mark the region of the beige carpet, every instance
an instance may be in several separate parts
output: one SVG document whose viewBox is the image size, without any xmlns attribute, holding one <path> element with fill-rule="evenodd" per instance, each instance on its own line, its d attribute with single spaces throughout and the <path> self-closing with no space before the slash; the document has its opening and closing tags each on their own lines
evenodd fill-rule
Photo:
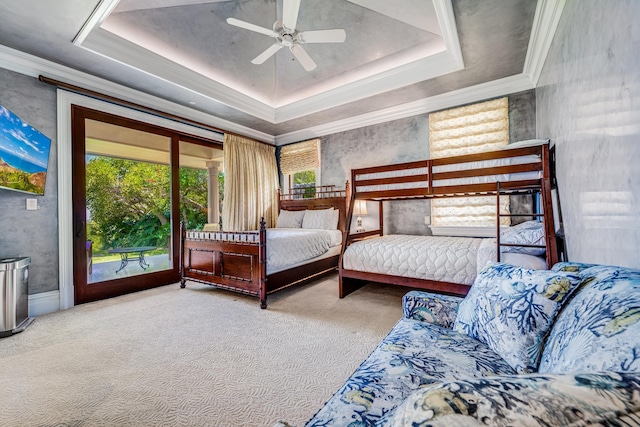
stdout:
<svg viewBox="0 0 640 427">
<path fill-rule="evenodd" d="M 279 419 L 299 426 L 312 416 L 363 360 L 401 316 L 401 297 L 407 289 L 370 284 L 342 300 L 337 298 L 337 274 L 308 285 L 290 288 L 269 296 L 269 309 L 261 310 L 257 299 L 191 283 L 183 290 L 176 284 L 85 305 L 39 317 L 24 333 L 0 340 L 0 426 L 270 426 Z"/>
</svg>

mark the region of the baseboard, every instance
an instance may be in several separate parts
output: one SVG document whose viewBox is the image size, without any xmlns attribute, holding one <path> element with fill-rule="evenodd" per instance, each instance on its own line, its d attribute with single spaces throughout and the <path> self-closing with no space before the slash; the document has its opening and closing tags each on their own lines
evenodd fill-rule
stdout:
<svg viewBox="0 0 640 427">
<path fill-rule="evenodd" d="M 60 310 L 60 294 L 58 290 L 52 291 L 29 295 L 29 300 L 28 304 L 29 308 L 29 316 L 34 317 L 45 314 L 54 312 Z"/>
</svg>

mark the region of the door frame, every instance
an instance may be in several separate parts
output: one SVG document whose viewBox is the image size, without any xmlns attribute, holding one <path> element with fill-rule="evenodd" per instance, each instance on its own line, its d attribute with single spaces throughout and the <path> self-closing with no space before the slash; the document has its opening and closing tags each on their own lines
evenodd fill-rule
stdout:
<svg viewBox="0 0 640 427">
<path fill-rule="evenodd" d="M 64 90 L 57 89 L 57 146 L 58 162 L 57 166 L 58 178 L 59 274 L 58 280 L 59 286 L 60 310 L 74 307 L 74 293 L 73 248 L 74 236 L 73 227 L 72 182 L 72 139 L 71 106 L 74 105 L 173 130 L 179 133 L 219 143 L 223 143 L 223 134 L 211 131 L 130 108 Z"/>
<path fill-rule="evenodd" d="M 174 220 L 179 217 L 179 157 L 178 144 L 180 133 L 161 127 L 83 107 L 72 105 L 71 119 L 72 123 L 72 182 L 73 228 L 74 240 L 73 245 L 74 273 L 74 303 L 84 303 L 147 289 L 179 281 L 179 221 Z M 171 210 L 170 214 L 171 244 L 169 248 L 171 264 L 169 269 L 112 279 L 90 284 L 88 282 L 86 248 L 86 228 L 87 224 L 86 211 L 86 120 L 97 121 L 161 136 L 168 139 L 170 152 L 170 188 L 169 194 Z"/>
</svg>

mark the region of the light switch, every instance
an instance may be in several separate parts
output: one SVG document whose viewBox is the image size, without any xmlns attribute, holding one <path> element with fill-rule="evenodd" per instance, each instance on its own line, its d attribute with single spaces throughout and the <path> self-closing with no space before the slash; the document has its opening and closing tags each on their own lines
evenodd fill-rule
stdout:
<svg viewBox="0 0 640 427">
<path fill-rule="evenodd" d="M 38 209 L 37 199 L 35 198 L 27 198 L 26 201 L 26 209 L 29 210 L 34 210 L 34 211 Z"/>
<path fill-rule="evenodd" d="M 431 221 L 431 217 L 429 216 L 425 216 L 424 219 L 424 224 L 426 225 L 430 225 Z"/>
</svg>

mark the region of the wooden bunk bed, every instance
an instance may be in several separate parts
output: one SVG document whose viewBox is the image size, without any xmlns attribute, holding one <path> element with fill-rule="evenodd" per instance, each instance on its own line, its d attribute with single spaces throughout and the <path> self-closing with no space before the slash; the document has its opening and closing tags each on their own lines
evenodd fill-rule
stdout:
<svg viewBox="0 0 640 427">
<path fill-rule="evenodd" d="M 307 263 L 298 263 L 292 267 L 269 274 L 267 270 L 267 248 L 268 242 L 266 225 L 263 218 L 259 230 L 246 232 L 217 232 L 189 231 L 182 227 L 181 240 L 181 288 L 185 287 L 187 280 L 203 283 L 222 289 L 259 297 L 261 308 L 267 308 L 267 295 L 294 284 L 304 282 L 336 269 L 341 251 L 336 251 L 333 255 L 322 257 Z M 279 210 L 298 211 L 303 210 L 338 209 L 338 228 L 342 233 L 342 242 L 345 234 L 347 205 L 349 198 L 349 186 L 347 182 L 344 190 L 335 189 L 335 186 L 322 186 L 304 190 L 308 196 L 310 189 L 314 198 L 306 198 L 302 192 L 295 190 L 289 193 L 279 193 Z"/>
<path fill-rule="evenodd" d="M 524 214 L 501 214 L 498 208 L 496 224 L 495 248 L 497 261 L 501 261 L 501 247 L 513 246 L 545 248 L 547 269 L 558 261 L 551 197 L 550 151 L 548 143 L 524 148 L 512 148 L 476 154 L 357 169 L 351 171 L 352 192 L 349 207 L 348 221 L 339 264 L 339 295 L 341 299 L 368 282 L 375 282 L 398 285 L 464 296 L 470 288 L 470 283 L 460 283 L 386 274 L 345 267 L 345 253 L 351 245 L 359 243 L 374 244 L 370 239 L 383 240 L 383 201 L 407 199 L 432 199 L 446 197 L 458 197 L 495 195 L 498 207 L 500 195 L 538 194 L 540 202 L 535 212 Z M 523 216 L 542 219 L 545 245 L 508 244 L 501 242 L 500 216 Z M 379 201 L 379 229 L 357 233 L 350 233 L 352 212 L 356 200 Z"/>
</svg>

